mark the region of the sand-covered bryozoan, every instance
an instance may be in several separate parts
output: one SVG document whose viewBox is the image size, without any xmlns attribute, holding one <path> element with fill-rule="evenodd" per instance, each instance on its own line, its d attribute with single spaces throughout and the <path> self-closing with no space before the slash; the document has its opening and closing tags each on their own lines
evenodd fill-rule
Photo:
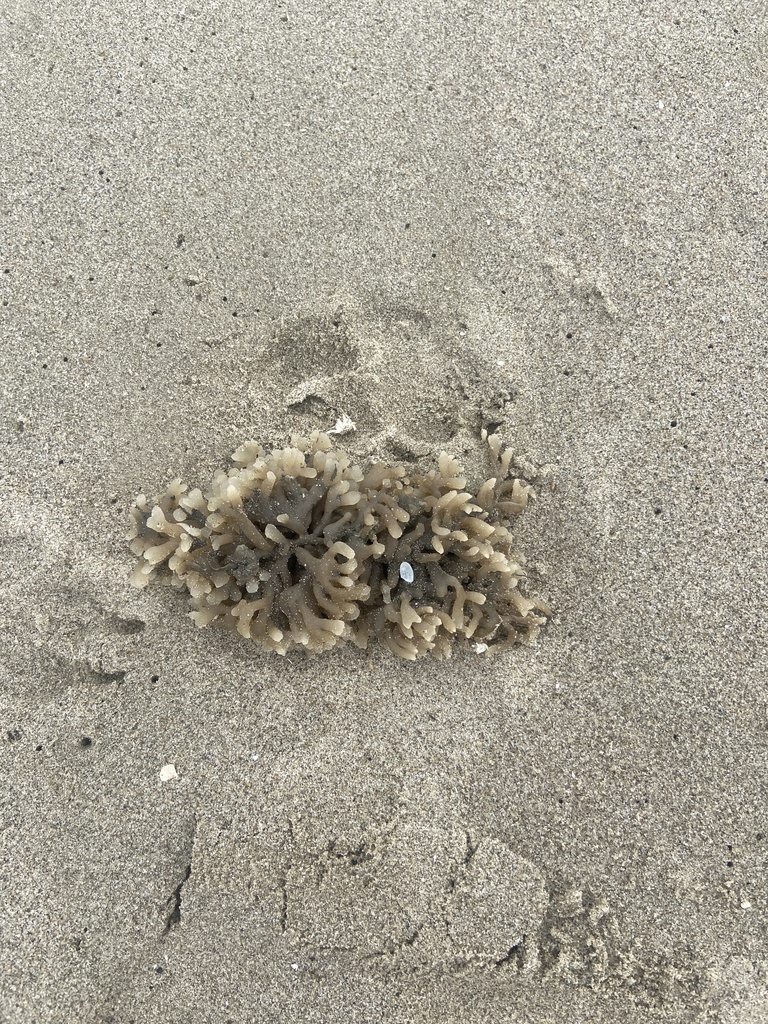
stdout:
<svg viewBox="0 0 768 1024">
<path fill-rule="evenodd" d="M 372 637 L 403 658 L 450 656 L 454 639 L 469 641 L 481 653 L 533 637 L 550 612 L 542 600 L 522 594 L 523 563 L 512 555 L 511 519 L 526 509 L 532 487 L 509 474 L 512 450 L 502 451 L 499 435 L 487 437 L 495 472 L 473 495 L 467 491 L 463 468 L 449 454 L 441 454 L 435 471 L 411 474 L 403 466 L 377 463 L 361 469 L 324 434 L 315 430 L 308 438 L 293 436 L 289 447 L 268 452 L 256 443 L 247 443 L 233 455 L 234 469 L 218 471 L 206 493 L 175 480 L 153 504 L 140 494 L 133 510 L 131 549 L 140 558 L 131 581 L 141 588 L 157 572 L 190 594 L 193 620 L 201 627 L 216 621 L 282 655 L 296 645 L 321 652 L 349 640 L 364 648 Z"/>
</svg>

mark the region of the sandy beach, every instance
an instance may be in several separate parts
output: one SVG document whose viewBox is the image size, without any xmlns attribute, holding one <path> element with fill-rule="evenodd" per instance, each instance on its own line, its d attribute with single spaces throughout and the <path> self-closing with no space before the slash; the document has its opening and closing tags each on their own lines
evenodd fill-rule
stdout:
<svg viewBox="0 0 768 1024">
<path fill-rule="evenodd" d="M 0 8 L 0 711 L 0 1020 L 5 1024 L 277 1024 L 344 1021 L 389 1024 L 760 1024 L 768 1019 L 768 703 L 766 641 L 768 196 L 768 4 L 756 3 L 360 3 L 33 3 L 19 0 Z M 531 590 L 555 609 L 537 641 L 489 657 L 458 644 L 451 660 L 401 660 L 377 644 L 279 656 L 220 628 L 197 629 L 181 591 L 154 582 L 140 592 L 128 584 L 136 559 L 125 540 L 136 494 L 158 495 L 176 476 L 200 487 L 249 439 L 269 449 L 348 417 L 355 425 L 337 441 L 360 466 L 384 459 L 429 471 L 443 451 L 461 460 L 475 485 L 489 474 L 483 429 L 499 431 L 536 495 L 513 529 Z"/>
</svg>

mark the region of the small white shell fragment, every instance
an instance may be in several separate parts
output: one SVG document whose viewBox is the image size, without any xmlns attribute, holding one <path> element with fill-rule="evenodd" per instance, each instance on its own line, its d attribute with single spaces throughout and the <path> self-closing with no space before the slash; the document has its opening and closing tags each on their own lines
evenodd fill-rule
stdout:
<svg viewBox="0 0 768 1024">
<path fill-rule="evenodd" d="M 481 654 L 485 653 L 488 649 L 488 644 L 481 642 L 477 642 L 472 645 L 476 653 Z"/>
<path fill-rule="evenodd" d="M 399 571 L 400 578 L 407 583 L 412 583 L 414 580 L 414 573 L 411 564 L 406 561 L 404 561 L 400 564 Z"/>
<path fill-rule="evenodd" d="M 167 782 L 172 780 L 178 778 L 178 774 L 176 771 L 174 764 L 170 763 L 163 766 L 159 771 L 159 775 L 162 782 Z"/>
</svg>

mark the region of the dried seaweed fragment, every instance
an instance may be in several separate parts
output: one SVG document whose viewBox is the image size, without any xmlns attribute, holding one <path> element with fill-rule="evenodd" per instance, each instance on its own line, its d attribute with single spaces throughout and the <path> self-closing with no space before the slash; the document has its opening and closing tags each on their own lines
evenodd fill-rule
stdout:
<svg viewBox="0 0 768 1024">
<path fill-rule="evenodd" d="M 282 655 L 296 645 L 320 652 L 350 640 L 363 648 L 373 636 L 398 656 L 412 660 L 425 655 L 449 657 L 455 640 L 470 642 L 481 653 L 533 638 L 551 611 L 540 599 L 522 594 L 519 584 L 525 575 L 522 560 L 512 555 L 511 518 L 524 510 L 532 492 L 530 485 L 509 475 L 512 450 L 502 451 L 499 435 L 487 437 L 495 474 L 473 494 L 467 491 L 463 468 L 443 452 L 434 471 L 411 475 L 400 465 L 373 464 L 365 470 L 353 464 L 346 453 L 333 449 L 329 435 L 316 431 L 308 437 L 293 436 L 289 447 L 269 452 L 250 442 L 233 454 L 233 469 L 217 472 L 209 491 L 190 490 L 177 479 L 153 504 L 140 494 L 132 511 L 131 550 L 140 558 L 130 580 L 141 588 L 158 572 L 189 592 L 192 618 L 201 627 L 215 621 Z"/>
</svg>

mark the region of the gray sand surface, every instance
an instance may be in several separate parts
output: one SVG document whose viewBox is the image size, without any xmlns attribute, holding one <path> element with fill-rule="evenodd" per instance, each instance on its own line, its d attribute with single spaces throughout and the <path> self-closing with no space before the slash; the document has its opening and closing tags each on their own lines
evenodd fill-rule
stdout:
<svg viewBox="0 0 768 1024">
<path fill-rule="evenodd" d="M 0 1022 L 216 1022 L 714 1022 L 754 1024 L 768 1020 L 768 695 L 766 669 L 768 131 L 768 15 L 766 3 L 398 3 L 77 3 L 9 0 L 0 7 L 0 374 L 1 448 Z M 246 438 L 281 447 L 290 432 L 330 426 L 345 413 L 358 425 L 342 442 L 355 455 L 430 464 L 443 449 L 460 456 L 477 480 L 486 472 L 480 430 L 491 423 L 536 468 L 538 499 L 517 525 L 533 588 L 558 610 L 537 643 L 490 659 L 462 650 L 450 661 L 401 662 L 377 648 L 279 658 L 227 633 L 193 626 L 181 593 L 159 585 L 133 591 L 125 536 L 134 495 L 154 494 L 176 475 L 202 485 Z"/>
</svg>

